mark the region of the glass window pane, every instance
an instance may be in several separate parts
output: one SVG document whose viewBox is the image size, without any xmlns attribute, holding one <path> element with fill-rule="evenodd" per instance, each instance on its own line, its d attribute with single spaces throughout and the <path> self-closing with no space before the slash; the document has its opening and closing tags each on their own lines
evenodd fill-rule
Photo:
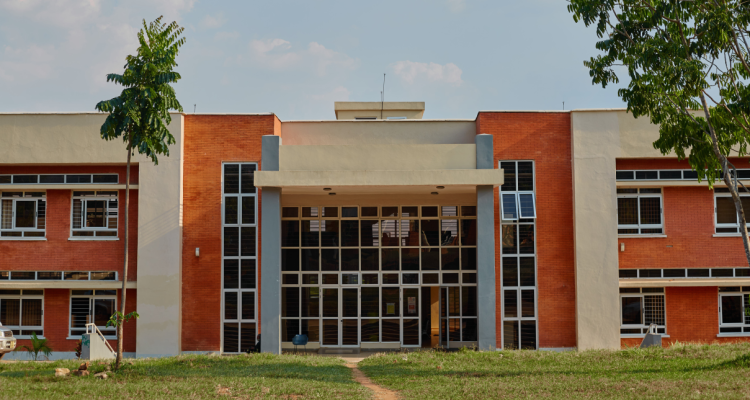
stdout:
<svg viewBox="0 0 750 400">
<path fill-rule="evenodd" d="M 284 342 L 291 342 L 294 337 L 299 334 L 300 324 L 299 319 L 282 319 L 281 322 L 282 327 L 281 328 L 281 336 L 282 336 L 281 340 Z"/>
<path fill-rule="evenodd" d="M 399 242 L 397 232 L 398 225 L 398 220 L 382 220 L 382 241 L 381 246 L 398 246 Z"/>
<path fill-rule="evenodd" d="M 438 207 L 434 206 L 423 206 L 422 209 L 422 217 L 437 217 L 438 215 Z"/>
<path fill-rule="evenodd" d="M 256 189 L 254 185 L 254 172 L 256 169 L 256 165 L 252 164 L 242 164 L 241 167 L 241 193 L 255 193 Z"/>
<path fill-rule="evenodd" d="M 223 275 L 224 279 L 224 289 L 237 289 L 239 286 L 239 261 L 235 259 L 228 259 L 224 261 Z"/>
<path fill-rule="evenodd" d="M 281 309 L 281 317 L 299 317 L 300 315 L 299 311 L 300 305 L 300 288 L 296 287 L 281 287 L 282 294 Z M 227 295 L 231 294 L 228 291 Z M 226 318 L 229 319 L 235 319 L 233 318 Z"/>
<path fill-rule="evenodd" d="M 90 322 L 90 298 L 77 298 L 73 297 L 71 300 L 71 328 L 85 328 L 86 323 Z M 0 303 L 4 304 L 6 300 L 2 300 Z M 6 325 L 6 322 L 3 319 L 2 323 Z M 8 326 L 13 324 L 7 324 Z"/>
<path fill-rule="evenodd" d="M 361 249 L 361 271 L 379 271 L 379 249 Z"/>
<path fill-rule="evenodd" d="M 722 323 L 726 324 L 729 323 L 743 323 L 742 295 L 737 295 L 735 296 L 721 296 L 721 303 Z"/>
<path fill-rule="evenodd" d="M 35 217 L 36 201 L 16 201 L 15 226 L 17 228 L 35 228 Z M 102 214 L 101 220 L 98 222 L 103 223 L 103 208 L 99 209 Z"/>
<path fill-rule="evenodd" d="M 359 337 L 358 327 L 359 323 L 357 319 L 345 319 L 341 321 L 341 327 L 342 331 L 341 342 L 342 345 L 358 345 L 359 343 L 358 339 Z"/>
<path fill-rule="evenodd" d="M 534 225 L 519 225 L 519 254 L 534 254 L 535 248 Z"/>
<path fill-rule="evenodd" d="M 505 290 L 503 299 L 504 311 L 504 318 L 513 318 L 518 317 L 518 311 L 517 290 Z"/>
<path fill-rule="evenodd" d="M 242 352 L 249 352 L 256 344 L 256 327 L 255 323 L 242 323 L 240 325 L 241 329 L 240 348 Z"/>
<path fill-rule="evenodd" d="M 5 326 L 20 326 L 20 299 L 0 299 L 0 322 Z M 86 309 L 88 314 L 88 306 Z"/>
<path fill-rule="evenodd" d="M 239 256 L 239 227 L 224 227 L 224 256 Z"/>
<path fill-rule="evenodd" d="M 100 329 L 106 325 L 110 318 L 115 312 L 115 299 L 94 299 L 94 322 Z"/>
<path fill-rule="evenodd" d="M 361 317 L 379 317 L 379 293 L 380 289 L 376 287 L 362 287 L 361 290 Z"/>
<path fill-rule="evenodd" d="M 46 202 L 47 201 L 39 200 L 37 203 L 37 221 L 36 229 L 45 229 Z M 114 219 L 114 225 L 110 224 L 109 228 L 114 228 L 115 230 L 117 226 L 116 223 L 116 216 Z M 109 219 L 112 221 L 112 218 Z"/>
<path fill-rule="evenodd" d="M 533 166 L 532 162 L 518 162 L 518 191 L 530 191 L 534 190 L 533 173 Z"/>
<path fill-rule="evenodd" d="M 510 350 L 514 350 L 519 348 L 519 330 L 518 321 L 503 321 L 503 342 L 504 348 Z"/>
<path fill-rule="evenodd" d="M 225 292 L 224 295 L 225 304 L 224 305 L 224 319 L 229 320 L 234 320 L 238 319 L 238 296 L 237 292 Z"/>
<path fill-rule="evenodd" d="M 519 210 L 520 218 L 536 218 L 534 194 L 522 193 L 518 195 L 519 205 Z"/>
<path fill-rule="evenodd" d="M 363 220 L 361 223 L 361 247 L 379 246 L 379 221 L 375 220 L 374 221 Z"/>
<path fill-rule="evenodd" d="M 241 227 L 241 256 L 256 256 L 256 227 Z"/>
<path fill-rule="evenodd" d="M 282 231 L 281 238 L 282 244 L 281 242 L 282 247 L 298 247 L 300 242 L 299 241 L 299 225 L 300 221 L 282 221 L 281 224 Z"/>
<path fill-rule="evenodd" d="M 441 220 L 441 246 L 458 246 L 458 220 Z"/>
<path fill-rule="evenodd" d="M 386 317 L 398 317 L 399 315 L 400 304 L 399 293 L 399 288 L 382 288 L 381 316 Z"/>
<path fill-rule="evenodd" d="M 521 330 L 520 334 L 521 338 L 521 349 L 534 350 L 536 349 L 536 321 L 521 321 Z"/>
<path fill-rule="evenodd" d="M 12 229 L 13 213 L 12 209 L 13 201 L 11 200 L 2 200 L 2 206 L 0 218 L 0 229 Z"/>
<path fill-rule="evenodd" d="M 520 257 L 520 286 L 536 286 L 535 277 L 535 265 L 533 257 Z"/>
<path fill-rule="evenodd" d="M 421 220 L 421 246 L 439 246 L 441 241 L 440 242 L 439 220 Z"/>
<path fill-rule="evenodd" d="M 255 224 L 255 197 L 247 196 L 242 197 L 242 224 Z"/>
<path fill-rule="evenodd" d="M 342 246 L 349 247 L 355 247 L 359 245 L 359 221 L 355 220 L 345 220 L 341 222 L 341 238 Z"/>
<path fill-rule="evenodd" d="M 382 271 L 397 271 L 400 269 L 399 262 L 399 249 L 382 249 Z"/>
<path fill-rule="evenodd" d="M 358 208 L 356 207 L 342 207 L 342 218 L 357 218 L 358 216 Z"/>
<path fill-rule="evenodd" d="M 504 183 L 501 187 L 501 191 L 516 191 L 516 162 L 500 162 L 500 168 L 503 169 L 504 179 Z"/>
<path fill-rule="evenodd" d="M 245 259 L 241 261 L 241 271 L 240 280 L 241 288 L 245 289 L 249 289 L 256 288 L 256 260 L 252 259 Z"/>
<path fill-rule="evenodd" d="M 535 299 L 533 290 L 521 290 L 521 317 L 535 317 Z"/>
<path fill-rule="evenodd" d="M 362 217 L 377 217 L 378 215 L 378 207 L 361 207 L 361 213 Z"/>
<path fill-rule="evenodd" d="M 642 302 L 640 297 L 621 297 L 622 312 L 622 325 L 639 325 L 643 324 L 642 319 Z"/>
<path fill-rule="evenodd" d="M 224 352 L 229 352 L 231 353 L 239 351 L 239 323 L 225 323 L 223 336 L 224 342 Z"/>
<path fill-rule="evenodd" d="M 462 219 L 461 222 L 461 244 L 464 246 L 476 246 L 476 219 Z"/>
<path fill-rule="evenodd" d="M 511 287 L 518 286 L 518 259 L 514 257 L 502 257 L 502 276 L 503 278 L 502 285 Z"/>
<path fill-rule="evenodd" d="M 339 249 L 323 249 L 321 252 L 321 271 L 339 271 L 339 261 L 340 263 L 339 254 Z"/>
<path fill-rule="evenodd" d="M 298 208 L 296 207 L 283 207 L 282 210 L 282 218 L 294 218 L 298 217 Z"/>
<path fill-rule="evenodd" d="M 359 249 L 341 249 L 341 271 L 359 271 L 359 261 L 360 257 L 359 253 Z"/>
<path fill-rule="evenodd" d="M 242 292 L 242 311 L 241 315 L 242 319 L 250 320 L 255 319 L 255 292 Z"/>
<path fill-rule="evenodd" d="M 359 298 L 358 289 L 354 288 L 345 288 L 341 290 L 342 302 L 342 317 L 358 317 L 358 304 Z"/>
<path fill-rule="evenodd" d="M 301 327 L 301 334 L 309 336 L 308 337 L 309 342 L 317 342 L 320 340 L 319 331 L 319 320 L 316 319 L 310 320 L 303 319 L 301 322 L 302 326 Z"/>
<path fill-rule="evenodd" d="M 414 218 L 418 217 L 418 207 L 414 206 L 409 206 L 405 207 L 401 207 L 401 216 L 404 217 L 410 218 Z"/>
<path fill-rule="evenodd" d="M 477 316 L 477 287 L 473 286 L 467 286 L 461 288 L 461 292 L 462 298 L 461 302 L 462 312 L 461 316 Z"/>
<path fill-rule="evenodd" d="M 224 164 L 224 193 L 239 193 L 239 165 L 233 164 Z"/>
<path fill-rule="evenodd" d="M 320 220 L 302 220 L 301 223 L 301 235 L 302 247 L 319 247 L 320 227 Z"/>
<path fill-rule="evenodd" d="M 381 207 L 381 216 L 384 217 L 397 217 L 398 215 L 398 207 L 394 206 L 391 206 L 387 207 Z"/>
<path fill-rule="evenodd" d="M 640 222 L 645 225 L 650 224 L 661 224 L 661 198 L 654 198 L 650 197 L 646 198 L 641 197 L 640 200 Z"/>
<path fill-rule="evenodd" d="M 318 249 L 302 249 L 302 258 L 301 262 L 302 266 L 302 271 L 320 271 L 320 261 L 319 263 L 320 254 Z"/>
<path fill-rule="evenodd" d="M 322 212 L 322 216 L 324 217 L 333 218 L 338 217 L 338 207 L 323 207 Z"/>
<path fill-rule="evenodd" d="M 319 217 L 318 211 L 318 207 L 302 207 L 302 217 L 305 218 L 315 218 Z"/>
<path fill-rule="evenodd" d="M 617 198 L 618 208 L 618 225 L 636 225 L 638 221 L 637 198 Z"/>
<path fill-rule="evenodd" d="M 461 265 L 462 270 L 476 270 L 477 268 L 476 248 L 463 248 L 459 251 L 461 251 L 461 261 L 462 267 Z"/>
<path fill-rule="evenodd" d="M 401 220 L 400 236 L 401 238 L 401 246 L 419 246 L 420 241 L 419 224 L 419 220 Z"/>
<path fill-rule="evenodd" d="M 300 250 L 296 249 L 281 249 L 281 263 L 282 271 L 300 271 Z"/>
<path fill-rule="evenodd" d="M 321 247 L 337 247 L 339 244 L 339 221 L 335 220 L 320 220 L 321 240 Z"/>
<path fill-rule="evenodd" d="M 380 331 L 380 324 L 378 319 L 361 319 L 361 332 L 360 330 L 361 337 L 361 342 L 379 342 L 380 340 L 379 329 Z"/>
<path fill-rule="evenodd" d="M 78 229 L 82 227 L 82 201 L 79 199 L 73 199 L 73 214 L 72 229 Z M 5 202 L 3 204 L 5 207 Z"/>
<path fill-rule="evenodd" d="M 401 248 L 401 271 L 419 271 L 419 259 L 420 249 L 416 248 Z M 422 249 L 425 250 L 431 250 L 434 254 L 434 259 L 436 262 L 440 250 L 436 249 Z"/>
<path fill-rule="evenodd" d="M 501 197 L 502 211 L 502 220 L 518 220 L 518 214 L 516 200 L 516 193 L 502 193 Z"/>
<path fill-rule="evenodd" d="M 319 307 L 320 303 L 320 288 L 316 287 L 302 287 L 302 310 L 301 317 L 319 317 L 320 315 Z"/>
<path fill-rule="evenodd" d="M 238 224 L 238 197 L 225 197 L 225 205 L 224 209 L 225 215 L 225 224 Z"/>
<path fill-rule="evenodd" d="M 323 274 L 323 278 L 322 283 L 325 285 L 335 285 L 339 284 L 339 275 L 337 274 Z"/>
<path fill-rule="evenodd" d="M 517 254 L 518 250 L 517 237 L 517 225 L 502 225 L 502 254 L 507 255 Z"/>
<path fill-rule="evenodd" d="M 419 319 L 403 319 L 403 328 L 402 326 L 403 334 L 402 345 L 408 345 L 412 346 L 419 345 L 419 331 L 420 333 Z"/>
<path fill-rule="evenodd" d="M 339 297 L 339 290 L 336 288 L 329 289 L 323 289 L 323 317 L 332 317 L 337 318 L 339 315 L 338 311 Z"/>
<path fill-rule="evenodd" d="M 456 270 L 460 270 L 459 255 L 459 248 L 443 248 L 440 249 L 442 265 L 442 270 L 447 271 Z M 423 249 L 423 259 L 425 255 L 424 250 L 432 250 L 432 252 L 437 252 L 437 249 Z M 424 268 L 425 264 L 423 260 L 423 271 L 424 270 L 436 270 L 437 268 L 428 269 Z M 436 263 L 434 267 L 437 267 Z"/>
<path fill-rule="evenodd" d="M 382 342 L 400 342 L 400 324 L 398 319 L 383 319 L 382 322 Z"/>
</svg>

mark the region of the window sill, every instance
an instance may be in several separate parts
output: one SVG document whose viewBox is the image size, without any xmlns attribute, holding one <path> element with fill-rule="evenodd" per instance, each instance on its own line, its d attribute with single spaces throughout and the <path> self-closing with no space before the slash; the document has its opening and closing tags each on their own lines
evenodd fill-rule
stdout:
<svg viewBox="0 0 750 400">
<path fill-rule="evenodd" d="M 621 334 L 620 337 L 622 339 L 627 339 L 636 338 L 643 339 L 645 336 L 645 334 L 635 334 L 625 335 Z M 659 335 L 663 338 L 668 338 L 671 337 L 667 334 L 661 334 Z"/>
<path fill-rule="evenodd" d="M 714 234 L 711 236 L 716 237 L 741 237 L 741 234 L 739 233 L 717 233 L 719 234 Z"/>
<path fill-rule="evenodd" d="M 642 238 L 667 238 L 667 234 L 634 234 L 632 235 L 618 235 L 618 238 L 629 238 L 627 239 L 633 238 L 637 238 L 635 239 Z"/>
<path fill-rule="evenodd" d="M 120 239 L 117 237 L 71 237 L 67 240 L 72 241 L 117 241 Z"/>
<path fill-rule="evenodd" d="M 30 237 L 26 238 L 22 237 L 0 237 L 0 241 L 47 241 L 46 237 Z"/>
<path fill-rule="evenodd" d="M 32 339 L 32 336 L 28 335 L 23 335 L 25 336 L 16 336 L 12 337 L 15 339 L 22 340 L 27 340 Z M 37 336 L 38 339 L 46 339 L 46 337 L 44 336 Z"/>
<path fill-rule="evenodd" d="M 719 337 L 750 337 L 750 333 L 720 333 L 715 336 Z"/>
<path fill-rule="evenodd" d="M 70 336 L 65 339 L 67 340 L 80 340 L 81 338 L 81 336 Z M 107 340 L 117 340 L 117 337 L 115 336 L 105 336 L 103 337 Z"/>
</svg>

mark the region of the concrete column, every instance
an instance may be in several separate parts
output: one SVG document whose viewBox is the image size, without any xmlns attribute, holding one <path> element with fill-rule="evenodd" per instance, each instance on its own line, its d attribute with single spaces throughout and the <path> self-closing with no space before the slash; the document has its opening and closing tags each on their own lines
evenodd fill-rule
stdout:
<svg viewBox="0 0 750 400">
<path fill-rule="evenodd" d="M 482 350 L 494 350 L 496 346 L 496 340 L 495 259 L 494 210 L 494 188 L 490 185 L 477 186 L 477 238 L 478 326 L 478 347 Z M 493 136 L 486 134 L 476 135 L 477 169 L 494 169 Z"/>
<path fill-rule="evenodd" d="M 260 288 L 261 296 L 261 351 L 276 354 L 281 354 L 280 325 L 281 303 L 281 210 L 280 206 L 281 194 L 281 188 L 263 187 L 261 191 L 261 280 Z M 262 136 L 262 148 L 261 171 L 279 171 L 279 147 L 281 143 L 281 137 L 273 135 Z"/>
</svg>

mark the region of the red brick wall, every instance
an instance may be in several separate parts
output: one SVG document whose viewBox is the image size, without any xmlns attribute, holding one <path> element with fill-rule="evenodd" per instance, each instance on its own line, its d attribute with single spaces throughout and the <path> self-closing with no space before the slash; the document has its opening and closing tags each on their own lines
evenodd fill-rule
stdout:
<svg viewBox="0 0 750 400">
<path fill-rule="evenodd" d="M 183 239 L 183 294 L 182 351 L 216 351 L 220 350 L 221 294 L 221 171 L 222 162 L 257 162 L 260 170 L 262 135 L 279 135 L 280 123 L 274 115 L 260 116 L 226 115 L 185 115 Z M 258 282 L 260 282 L 260 190 L 258 200 Z M 200 257 L 195 257 L 195 247 L 200 247 Z M 258 306 L 258 321 L 260 315 Z"/>
<path fill-rule="evenodd" d="M 625 244 L 625 252 L 619 251 L 619 268 L 673 268 L 748 267 L 741 238 L 737 237 L 714 237 L 714 193 L 705 187 L 686 187 L 672 186 L 663 188 L 663 213 L 665 238 L 621 238 L 617 241 Z M 660 169 L 689 168 L 686 162 L 679 162 L 675 159 L 667 160 L 617 160 L 617 169 Z M 747 161 L 735 160 L 733 161 L 739 168 Z"/>
<path fill-rule="evenodd" d="M 576 347 L 574 259 L 570 113 L 492 113 L 479 113 L 477 120 L 477 133 L 493 134 L 495 166 L 498 160 L 535 160 L 537 215 L 536 223 L 539 347 Z M 501 346 L 502 328 L 501 299 L 501 245 L 500 238 L 499 189 L 495 189 L 496 312 L 497 346 Z"/>
</svg>

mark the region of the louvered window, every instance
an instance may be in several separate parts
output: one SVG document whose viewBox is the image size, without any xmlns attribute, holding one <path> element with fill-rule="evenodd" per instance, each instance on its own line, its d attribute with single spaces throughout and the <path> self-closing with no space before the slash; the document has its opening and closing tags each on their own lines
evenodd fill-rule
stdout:
<svg viewBox="0 0 750 400">
<path fill-rule="evenodd" d="M 118 221 L 118 191 L 73 191 L 71 231 L 72 238 L 91 239 L 112 239 L 117 237 Z"/>
<path fill-rule="evenodd" d="M 46 197 L 46 192 L 3 192 L 0 196 L 0 239 L 42 239 L 45 237 Z"/>
</svg>

